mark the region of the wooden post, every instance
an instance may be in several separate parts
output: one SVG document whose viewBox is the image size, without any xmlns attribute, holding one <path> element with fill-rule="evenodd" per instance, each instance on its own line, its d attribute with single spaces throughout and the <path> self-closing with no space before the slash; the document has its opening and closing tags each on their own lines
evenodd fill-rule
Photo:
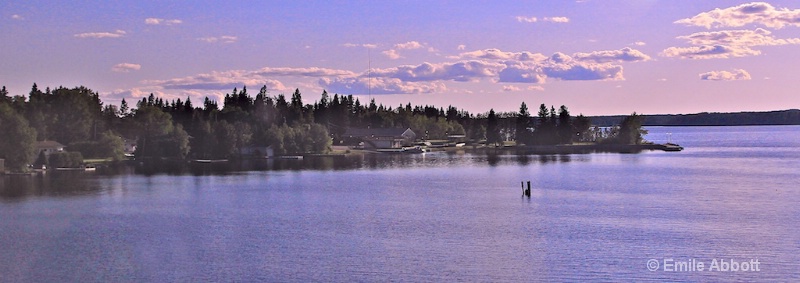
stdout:
<svg viewBox="0 0 800 283">
<path fill-rule="evenodd" d="M 525 195 L 528 197 L 532 196 L 531 195 L 531 182 L 529 181 L 527 181 L 527 189 L 525 191 Z"/>
</svg>

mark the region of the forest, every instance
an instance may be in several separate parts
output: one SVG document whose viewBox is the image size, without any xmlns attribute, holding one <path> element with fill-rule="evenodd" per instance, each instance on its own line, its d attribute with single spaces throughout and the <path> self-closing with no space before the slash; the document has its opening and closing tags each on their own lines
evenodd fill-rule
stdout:
<svg viewBox="0 0 800 283">
<path fill-rule="evenodd" d="M 457 135 L 474 144 L 497 146 L 512 141 L 517 145 L 541 145 L 570 144 L 575 142 L 642 143 L 641 116 L 634 114 L 624 118 L 619 126 L 607 128 L 592 127 L 590 119 L 581 115 L 573 117 L 566 106 L 554 107 L 541 104 L 535 117 L 530 113 L 525 102 L 521 103 L 519 112 L 496 112 L 492 109 L 485 113 L 472 114 L 452 106 L 447 107 L 400 105 L 396 107 L 377 105 L 373 99 L 365 104 L 352 95 L 331 95 L 325 91 L 312 103 L 306 103 L 298 88 L 288 98 L 285 94 L 270 95 L 264 85 L 253 97 L 244 86 L 226 94 L 221 105 L 207 97 L 198 106 L 188 98 L 168 101 L 152 94 L 130 105 L 124 98 L 119 105 L 103 104 L 98 93 L 84 86 L 69 88 L 62 87 L 41 89 L 34 83 L 28 95 L 10 95 L 4 85 L 0 91 L 0 145 L 0 159 L 5 159 L 6 170 L 25 171 L 33 164 L 48 164 L 56 166 L 72 166 L 86 158 L 100 158 L 118 161 L 125 159 L 124 141 L 136 141 L 135 159 L 142 160 L 154 158 L 179 159 L 233 159 L 241 157 L 242 148 L 253 146 L 271 146 L 277 155 L 327 153 L 334 144 L 341 144 L 341 137 L 348 128 L 411 128 L 423 140 L 435 140 Z M 49 158 L 35 152 L 35 141 L 56 141 L 66 146 L 66 152 Z"/>
</svg>

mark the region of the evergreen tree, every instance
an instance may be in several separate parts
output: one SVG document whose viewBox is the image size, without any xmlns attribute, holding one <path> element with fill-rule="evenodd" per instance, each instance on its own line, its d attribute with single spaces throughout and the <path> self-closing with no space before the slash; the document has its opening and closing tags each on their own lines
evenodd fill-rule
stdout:
<svg viewBox="0 0 800 283">
<path fill-rule="evenodd" d="M 2 89 L 0 89 L 0 104 L 9 104 L 12 102 L 12 98 L 10 97 L 9 96 L 8 92 L 5 86 L 2 86 Z"/>
<path fill-rule="evenodd" d="M 531 118 L 530 113 L 527 106 L 525 102 L 522 102 L 520 108 L 519 112 L 516 118 L 516 127 L 515 131 L 516 139 L 518 144 L 529 144 L 531 141 L 531 137 L 529 129 L 531 125 Z"/>
<path fill-rule="evenodd" d="M 287 118 L 287 123 L 292 124 L 296 122 L 302 123 L 304 109 L 304 105 L 302 101 L 302 96 L 299 90 L 300 89 L 296 89 L 291 98 L 289 108 L 289 114 Z"/>
<path fill-rule="evenodd" d="M 128 104 L 124 98 L 123 97 L 120 104 L 118 116 L 123 118 L 127 117 L 130 113 L 130 109 Z"/>
<path fill-rule="evenodd" d="M 630 115 L 625 117 L 619 127 L 619 130 L 615 139 L 615 143 L 626 144 L 641 144 L 643 141 L 643 136 L 647 134 L 647 130 L 643 129 L 642 125 L 644 118 L 640 115 L 634 112 Z"/>
<path fill-rule="evenodd" d="M 551 125 L 550 118 L 550 113 L 548 109 L 545 104 L 540 104 L 539 109 L 537 115 L 537 124 L 535 128 L 534 137 L 534 143 L 542 145 L 543 144 L 548 144 L 553 130 L 550 126 Z"/>
<path fill-rule="evenodd" d="M 502 142 L 500 135 L 500 130 L 498 126 L 498 118 L 494 110 L 490 108 L 490 111 L 487 117 L 487 123 L 486 132 L 487 144 L 491 144 L 496 146 Z"/>
<path fill-rule="evenodd" d="M 572 121 L 570 114 L 566 106 L 562 105 L 559 109 L 558 116 L 558 120 L 557 131 L 559 139 L 559 143 L 564 144 L 571 144 L 574 136 Z"/>
</svg>

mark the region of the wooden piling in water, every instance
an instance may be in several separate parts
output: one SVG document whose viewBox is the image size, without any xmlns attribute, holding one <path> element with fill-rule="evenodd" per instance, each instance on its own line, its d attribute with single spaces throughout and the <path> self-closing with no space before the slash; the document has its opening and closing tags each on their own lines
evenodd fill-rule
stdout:
<svg viewBox="0 0 800 283">
<path fill-rule="evenodd" d="M 526 196 L 530 198 L 531 194 L 531 181 L 527 181 L 527 188 L 528 189 L 524 190 L 525 197 Z"/>
</svg>

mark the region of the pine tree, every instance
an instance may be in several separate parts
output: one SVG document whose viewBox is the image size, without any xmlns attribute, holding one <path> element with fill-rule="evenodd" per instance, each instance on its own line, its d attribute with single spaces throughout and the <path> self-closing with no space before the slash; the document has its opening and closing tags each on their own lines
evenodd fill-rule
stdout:
<svg viewBox="0 0 800 283">
<path fill-rule="evenodd" d="M 515 129 L 517 144 L 530 144 L 530 131 L 529 131 L 531 119 L 526 103 L 522 101 L 519 112 L 516 119 L 516 129 Z"/>
<path fill-rule="evenodd" d="M 490 108 L 490 111 L 487 117 L 487 125 L 486 132 L 487 144 L 491 144 L 496 146 L 502 142 L 500 135 L 500 130 L 498 126 L 498 118 L 494 110 Z"/>
</svg>

